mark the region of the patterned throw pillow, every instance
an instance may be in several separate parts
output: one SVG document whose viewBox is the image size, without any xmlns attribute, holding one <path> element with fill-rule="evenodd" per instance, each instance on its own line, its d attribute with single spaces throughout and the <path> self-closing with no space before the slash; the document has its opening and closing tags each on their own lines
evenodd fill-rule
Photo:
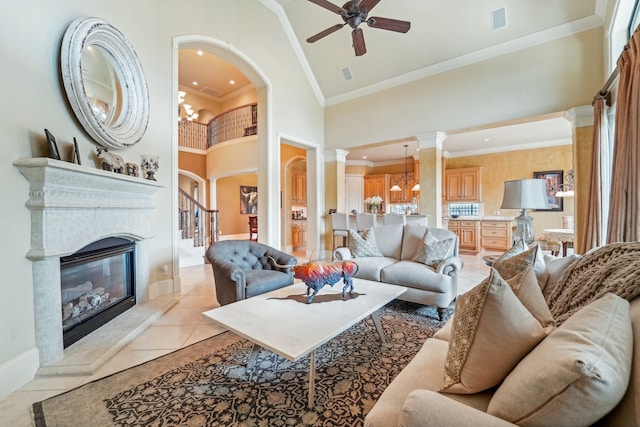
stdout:
<svg viewBox="0 0 640 427">
<path fill-rule="evenodd" d="M 451 335 L 444 370 L 444 380 L 440 392 L 463 394 L 476 393 L 498 385 L 507 376 L 523 357 L 529 353 L 547 334 L 540 323 L 518 299 L 507 282 L 501 278 L 497 270 L 492 268 L 490 276 L 471 290 L 459 296 L 456 303 Z"/>
<path fill-rule="evenodd" d="M 349 230 L 350 237 L 349 242 L 349 248 L 354 258 L 355 257 L 365 257 L 384 256 L 377 246 L 375 235 L 373 228 L 372 227 L 364 231 L 364 238 L 354 230 Z"/>
<path fill-rule="evenodd" d="M 514 245 L 499 257 L 499 260 L 505 260 L 522 253 L 529 249 L 529 248 L 524 239 L 520 239 L 514 243 Z"/>
<path fill-rule="evenodd" d="M 525 270 L 506 281 L 520 301 L 541 324 L 546 330 L 548 334 L 555 326 L 555 322 L 541 290 L 536 277 L 535 271 L 532 266 L 527 266 Z"/>
<path fill-rule="evenodd" d="M 538 252 L 538 247 L 537 245 L 521 253 L 506 259 L 500 259 L 493 263 L 492 267 L 498 271 L 503 279 L 507 280 L 524 271 L 529 266 L 534 266 Z"/>
<path fill-rule="evenodd" d="M 427 230 L 424 235 L 422 240 L 415 254 L 411 260 L 425 264 L 429 266 L 434 266 L 443 260 L 445 256 L 454 242 L 454 239 L 447 239 L 440 241 L 437 240 L 429 230 Z"/>
</svg>

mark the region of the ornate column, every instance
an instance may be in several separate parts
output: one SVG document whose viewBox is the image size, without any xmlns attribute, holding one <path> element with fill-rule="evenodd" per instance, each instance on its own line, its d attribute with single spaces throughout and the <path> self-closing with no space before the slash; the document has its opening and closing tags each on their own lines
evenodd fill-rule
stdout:
<svg viewBox="0 0 640 427">
<path fill-rule="evenodd" d="M 442 150 L 443 142 L 446 137 L 446 133 L 439 131 L 434 131 L 416 135 L 418 141 L 420 166 L 419 170 L 420 184 L 420 213 L 428 216 L 428 220 L 429 226 L 436 227 L 442 227 Z"/>
<path fill-rule="evenodd" d="M 339 149 L 325 150 L 325 219 L 325 232 L 324 236 L 325 248 L 331 248 L 332 231 L 330 218 L 328 215 L 328 209 L 335 209 L 339 212 L 344 212 L 346 208 L 345 177 L 346 158 L 348 151 Z"/>
</svg>

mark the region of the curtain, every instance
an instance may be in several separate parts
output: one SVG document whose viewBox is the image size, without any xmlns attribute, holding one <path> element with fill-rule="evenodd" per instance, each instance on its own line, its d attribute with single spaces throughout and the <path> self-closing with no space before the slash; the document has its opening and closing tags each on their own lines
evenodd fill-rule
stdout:
<svg viewBox="0 0 640 427">
<path fill-rule="evenodd" d="M 640 240 L 640 226 L 639 222 L 640 208 L 639 204 L 640 188 L 639 126 L 640 100 L 640 34 L 636 31 L 618 60 L 619 82 L 616 117 L 610 205 L 610 211 L 607 235 L 607 242 L 628 242 Z"/>
<path fill-rule="evenodd" d="M 598 95 L 594 100 L 593 149 L 591 159 L 591 173 L 587 201 L 587 206 L 584 231 L 579 253 L 585 254 L 591 249 L 605 244 L 607 235 L 607 221 L 609 213 L 609 201 L 611 190 L 611 147 L 607 114 L 606 101 L 607 96 Z"/>
</svg>

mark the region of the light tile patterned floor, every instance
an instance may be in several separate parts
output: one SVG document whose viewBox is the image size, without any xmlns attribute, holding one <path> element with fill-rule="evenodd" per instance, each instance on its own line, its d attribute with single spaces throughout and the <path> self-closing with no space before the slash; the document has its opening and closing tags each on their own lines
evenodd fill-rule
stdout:
<svg viewBox="0 0 640 427">
<path fill-rule="evenodd" d="M 181 268 L 180 273 L 182 288 L 180 301 L 123 349 L 107 362 L 93 376 L 63 376 L 36 378 L 0 402 L 0 424 L 15 427 L 25 427 L 32 426 L 31 406 L 33 402 L 40 401 L 86 383 L 163 355 L 225 331 L 201 315 L 202 312 L 218 306 L 215 296 L 212 271 L 210 265 L 197 265 Z M 489 269 L 481 258 L 482 254 L 474 256 L 462 255 L 464 266 L 458 280 L 458 289 L 460 295 L 476 285 L 488 275 Z"/>
</svg>

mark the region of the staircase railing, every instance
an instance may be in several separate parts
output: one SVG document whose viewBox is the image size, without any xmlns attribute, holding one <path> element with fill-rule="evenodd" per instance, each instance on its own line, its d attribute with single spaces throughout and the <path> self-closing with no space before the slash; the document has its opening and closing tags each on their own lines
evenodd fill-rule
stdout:
<svg viewBox="0 0 640 427">
<path fill-rule="evenodd" d="M 179 225 L 182 239 L 194 239 L 194 247 L 208 246 L 217 241 L 219 237 L 219 233 L 218 210 L 210 210 L 206 208 L 186 192 L 182 189 L 179 189 L 179 199 L 178 203 L 179 215 Z"/>
</svg>

